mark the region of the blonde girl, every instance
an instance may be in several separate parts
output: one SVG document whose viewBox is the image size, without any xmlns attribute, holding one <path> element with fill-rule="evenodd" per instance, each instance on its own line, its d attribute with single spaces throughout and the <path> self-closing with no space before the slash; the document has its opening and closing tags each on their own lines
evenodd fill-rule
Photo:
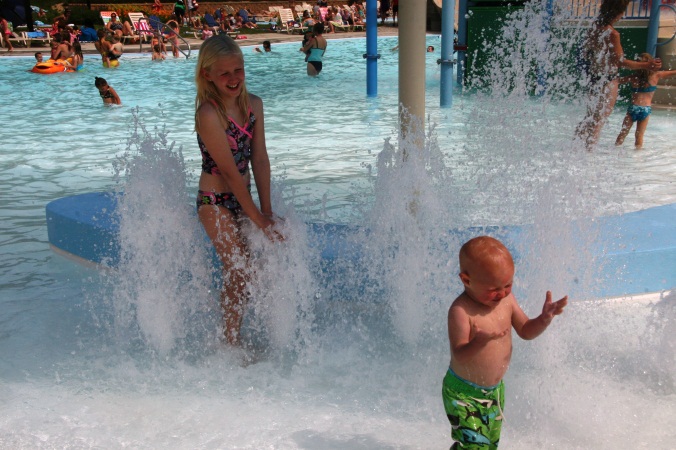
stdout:
<svg viewBox="0 0 676 450">
<path fill-rule="evenodd" d="M 652 111 L 651 105 L 654 94 L 657 89 L 657 85 L 661 79 L 676 76 L 676 70 L 659 70 L 638 70 L 636 73 L 630 76 L 620 78 L 619 83 L 631 83 L 632 87 L 632 98 L 623 122 L 621 130 L 616 140 L 616 145 L 622 145 L 625 139 L 635 122 L 637 123 L 635 135 L 635 145 L 636 149 L 641 149 L 643 145 L 643 137 L 649 121 L 649 117 Z M 654 58 L 648 52 L 641 54 L 641 61 L 648 62 L 654 61 Z"/>
<path fill-rule="evenodd" d="M 281 235 L 273 229 L 274 222 L 270 194 L 270 165 L 265 142 L 263 104 L 260 98 L 247 92 L 243 55 L 235 41 L 226 35 L 222 34 L 206 40 L 200 49 L 195 76 L 197 96 L 195 102 L 195 127 L 202 156 L 202 168 L 197 199 L 198 216 L 214 246 L 223 264 L 223 288 L 221 294 L 221 304 L 224 315 L 224 332 L 227 343 L 240 346 L 240 330 L 247 293 L 247 249 L 242 228 L 244 220 L 250 221 L 271 240 L 283 239 Z M 253 172 L 260 204 L 260 210 L 254 202 L 250 192 L 251 176 L 249 164 Z"/>
</svg>

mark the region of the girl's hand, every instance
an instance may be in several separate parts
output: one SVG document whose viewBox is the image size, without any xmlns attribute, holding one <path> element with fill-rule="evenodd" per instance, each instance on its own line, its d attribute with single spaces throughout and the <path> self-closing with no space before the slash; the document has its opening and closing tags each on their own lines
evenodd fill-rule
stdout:
<svg viewBox="0 0 676 450">
<path fill-rule="evenodd" d="M 275 222 L 272 217 L 267 215 L 262 215 L 263 219 L 260 224 L 256 224 L 270 240 L 274 242 L 279 241 L 284 241 L 284 236 L 280 232 L 275 229 Z"/>
</svg>

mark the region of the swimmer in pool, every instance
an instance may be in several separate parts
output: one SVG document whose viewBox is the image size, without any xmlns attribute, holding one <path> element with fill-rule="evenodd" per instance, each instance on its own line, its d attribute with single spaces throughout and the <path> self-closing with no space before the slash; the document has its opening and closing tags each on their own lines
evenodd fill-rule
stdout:
<svg viewBox="0 0 676 450">
<path fill-rule="evenodd" d="M 316 23 L 313 27 L 313 35 L 302 49 L 303 53 L 307 54 L 306 60 L 307 62 L 307 75 L 313 77 L 317 76 L 322 71 L 323 65 L 322 59 L 325 53 L 327 46 L 327 40 L 323 37 L 324 27 L 324 23 Z"/>
<path fill-rule="evenodd" d="M 105 105 L 110 105 L 114 104 L 117 105 L 121 105 L 121 99 L 113 88 L 109 86 L 106 80 L 99 77 L 95 77 L 95 86 L 99 91 L 99 93 Z"/>
<path fill-rule="evenodd" d="M 454 300 L 448 312 L 448 331 L 451 354 L 451 362 L 442 384 L 443 404 L 452 427 L 451 436 L 455 442 L 451 449 L 468 448 L 496 449 L 498 445 L 503 418 L 504 398 L 504 385 L 502 380 L 510 363 L 512 348 L 511 327 L 522 339 L 531 340 L 541 334 L 549 325 L 555 316 L 561 314 L 567 303 L 567 296 L 553 303 L 551 292 L 547 292 L 542 312 L 537 318 L 529 319 L 520 307 L 511 291 L 515 269 L 511 254 L 501 242 L 488 236 L 481 236 L 468 240 L 459 251 L 460 278 L 464 286 L 464 292 Z"/>
</svg>

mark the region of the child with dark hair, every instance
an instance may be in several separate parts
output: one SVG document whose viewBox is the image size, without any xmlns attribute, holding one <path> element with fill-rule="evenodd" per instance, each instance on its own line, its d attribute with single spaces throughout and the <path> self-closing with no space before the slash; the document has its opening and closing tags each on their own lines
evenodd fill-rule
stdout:
<svg viewBox="0 0 676 450">
<path fill-rule="evenodd" d="M 77 71 L 83 70 L 84 64 L 83 66 L 84 59 L 80 42 L 79 41 L 75 41 L 72 46 L 73 54 L 71 57 L 71 61 L 70 63 L 73 68 Z"/>
<path fill-rule="evenodd" d="M 254 50 L 259 53 L 263 53 L 263 52 L 267 53 L 272 51 L 271 48 L 271 42 L 268 40 L 266 40 L 262 42 L 263 50 L 262 52 L 257 46 Z"/>
<path fill-rule="evenodd" d="M 165 60 L 165 55 L 161 50 L 161 48 L 159 44 L 155 44 L 153 47 L 152 60 L 155 61 L 161 61 Z"/>
<path fill-rule="evenodd" d="M 109 86 L 106 80 L 99 77 L 95 77 L 95 86 L 99 91 L 99 93 L 105 105 L 121 105 L 121 99 L 113 88 Z"/>
</svg>

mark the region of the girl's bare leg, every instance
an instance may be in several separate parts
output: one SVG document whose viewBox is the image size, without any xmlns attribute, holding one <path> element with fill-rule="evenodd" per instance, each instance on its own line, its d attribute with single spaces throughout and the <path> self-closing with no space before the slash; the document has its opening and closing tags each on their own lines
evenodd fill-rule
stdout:
<svg viewBox="0 0 676 450">
<path fill-rule="evenodd" d="M 619 146 L 622 145 L 626 137 L 630 131 L 634 123 L 630 116 L 627 114 L 624 119 L 622 125 L 621 130 L 616 140 L 615 146 Z"/>
<path fill-rule="evenodd" d="M 648 124 L 649 116 L 644 119 L 644 120 L 637 122 L 637 126 L 635 134 L 635 149 L 641 149 L 643 145 L 643 140 L 644 134 Z"/>
<path fill-rule="evenodd" d="M 224 285 L 220 296 L 224 319 L 224 335 L 229 345 L 240 346 L 240 331 L 246 300 L 248 279 L 246 274 L 247 264 L 246 248 L 242 240 L 238 223 L 233 213 L 225 208 L 218 206 L 201 206 L 198 211 L 199 218 L 202 223 L 207 234 L 211 240 L 223 265 L 223 279 Z"/>
<path fill-rule="evenodd" d="M 619 84 L 618 80 L 612 80 L 602 87 L 598 94 L 592 94 L 591 104 L 588 109 L 587 115 L 577 128 L 577 133 L 584 141 L 587 150 L 592 150 L 598 141 L 603 127 L 614 108 L 616 102 L 619 89 Z"/>
<path fill-rule="evenodd" d="M 613 110 L 616 102 L 619 90 L 619 83 L 617 79 L 609 82 L 604 89 L 599 102 L 600 109 L 598 113 L 600 115 L 594 119 L 596 119 L 593 133 L 591 137 L 591 146 L 595 146 L 598 142 L 601 132 Z M 590 149 L 589 144 L 587 149 Z"/>
</svg>

